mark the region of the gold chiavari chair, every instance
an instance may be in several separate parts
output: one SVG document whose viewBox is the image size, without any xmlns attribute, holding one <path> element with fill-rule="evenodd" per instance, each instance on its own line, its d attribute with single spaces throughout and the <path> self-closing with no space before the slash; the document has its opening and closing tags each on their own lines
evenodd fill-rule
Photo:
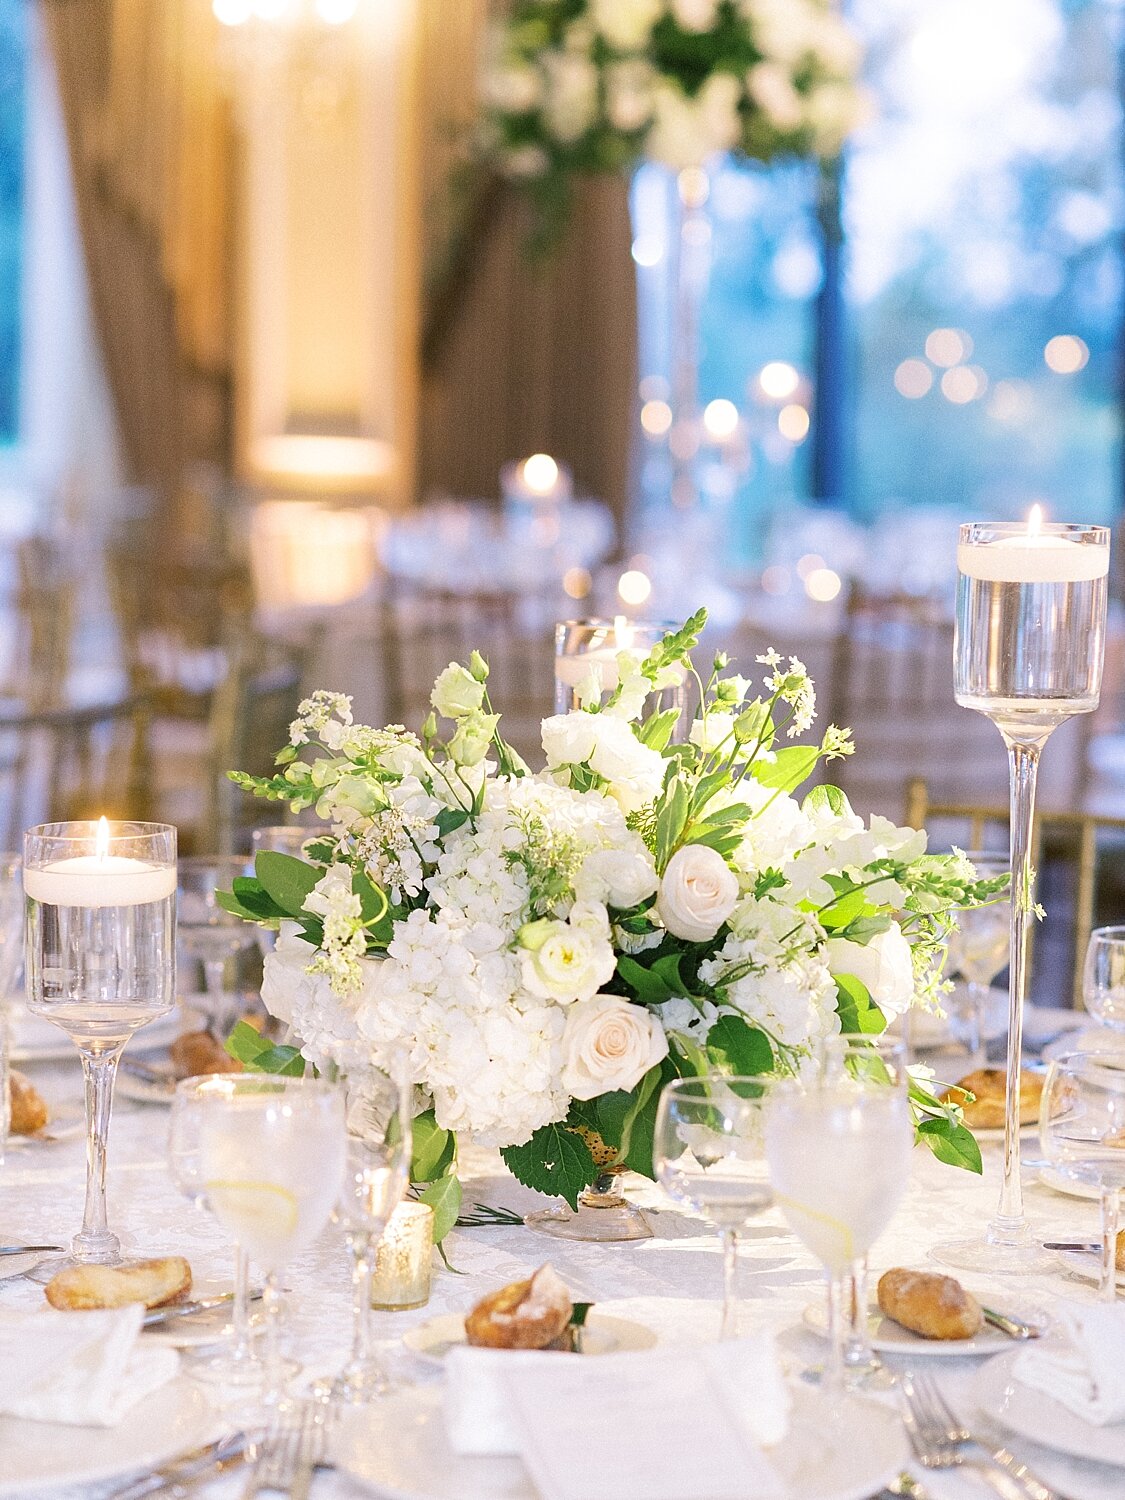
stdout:
<svg viewBox="0 0 1125 1500">
<path fill-rule="evenodd" d="M 1078 811 L 1055 811 L 1037 810 L 1032 836 L 1031 863 L 1040 876 L 1038 898 L 1048 907 L 1052 934 L 1062 931 L 1052 902 L 1061 897 L 1069 907 L 1067 926 L 1072 947 L 1071 1001 L 1075 1008 L 1082 1008 L 1082 970 L 1087 941 L 1093 926 L 1125 919 L 1125 817 L 1097 815 Z M 1007 848 L 1009 816 L 1006 806 L 932 800 L 924 779 L 914 778 L 907 785 L 907 823 L 930 831 L 932 847 L 953 844 L 965 849 Z M 1031 937 L 1033 966 L 1036 951 L 1044 949 L 1043 935 L 1033 927 Z"/>
</svg>

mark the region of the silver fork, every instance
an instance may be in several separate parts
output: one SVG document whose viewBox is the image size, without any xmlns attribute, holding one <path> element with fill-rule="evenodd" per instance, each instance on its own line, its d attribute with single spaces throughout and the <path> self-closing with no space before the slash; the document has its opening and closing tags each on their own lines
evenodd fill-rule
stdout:
<svg viewBox="0 0 1125 1500">
<path fill-rule="evenodd" d="M 957 1420 L 933 1378 L 905 1372 L 898 1384 L 905 1399 L 904 1423 L 910 1443 L 919 1462 L 926 1469 L 960 1468 L 976 1474 L 1004 1500 L 1060 1500 L 1057 1495 L 1006 1449 L 985 1450 L 979 1440 Z M 979 1455 L 965 1452 L 971 1448 L 981 1449 Z"/>
<path fill-rule="evenodd" d="M 304 1402 L 292 1419 L 281 1421 L 265 1438 L 243 1491 L 242 1500 L 251 1500 L 264 1491 L 275 1491 L 291 1495 L 303 1462 L 303 1456 L 313 1443 L 317 1429 L 316 1403 Z"/>
</svg>

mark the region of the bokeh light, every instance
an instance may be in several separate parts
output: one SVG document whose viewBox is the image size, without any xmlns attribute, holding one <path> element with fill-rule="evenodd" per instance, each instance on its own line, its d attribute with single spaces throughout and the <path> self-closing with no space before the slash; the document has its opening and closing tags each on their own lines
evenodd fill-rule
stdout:
<svg viewBox="0 0 1125 1500">
<path fill-rule="evenodd" d="M 660 437 L 667 433 L 672 424 L 673 414 L 670 406 L 663 400 L 653 399 L 645 402 L 641 409 L 640 419 L 643 430 L 651 437 Z"/>
<path fill-rule="evenodd" d="M 826 568 L 825 558 L 816 553 L 806 553 L 800 557 L 796 565 L 796 571 L 800 579 L 805 580 L 814 572 Z"/>
<path fill-rule="evenodd" d="M 975 367 L 959 365 L 945 371 L 941 379 L 940 386 L 943 396 L 952 403 L 958 405 L 968 404 L 982 394 L 987 382 L 987 377 L 982 381 L 983 372 L 979 372 Z"/>
<path fill-rule="evenodd" d="M 806 408 L 795 402 L 783 407 L 778 415 L 778 429 L 782 436 L 790 442 L 800 444 L 807 436 L 810 429 L 810 416 Z"/>
<path fill-rule="evenodd" d="M 544 495 L 549 493 L 557 483 L 559 478 L 559 468 L 557 462 L 547 454 L 539 453 L 528 457 L 522 465 L 522 477 L 527 488 L 536 494 Z"/>
<path fill-rule="evenodd" d="M 945 368 L 950 368 L 968 359 L 973 352 L 973 342 L 969 335 L 962 330 L 951 328 L 936 328 L 928 335 L 925 345 L 926 357 L 935 365 Z"/>
<path fill-rule="evenodd" d="M 572 567 L 564 573 L 562 581 L 564 592 L 571 598 L 578 600 L 588 596 L 592 587 L 592 578 L 590 572 L 582 567 Z"/>
<path fill-rule="evenodd" d="M 664 248 L 662 243 L 655 235 L 640 235 L 633 240 L 631 249 L 632 257 L 637 265 L 643 268 L 652 268 L 659 264 L 664 255 Z"/>
<path fill-rule="evenodd" d="M 899 394 L 908 399 L 918 399 L 926 395 L 932 387 L 933 377 L 931 369 L 923 360 L 913 357 L 902 361 L 894 372 L 894 385 Z"/>
<path fill-rule="evenodd" d="M 252 0 L 212 0 L 212 10 L 216 18 L 222 25 L 235 26 L 243 24 L 250 19 L 253 12 L 253 5 Z"/>
<path fill-rule="evenodd" d="M 841 578 L 835 571 L 827 567 L 821 567 L 810 572 L 804 580 L 805 590 L 809 598 L 816 602 L 830 602 L 840 594 L 842 586 Z"/>
<path fill-rule="evenodd" d="M 703 422 L 708 435 L 715 440 L 722 441 L 731 438 L 736 431 L 739 423 L 739 412 L 734 403 L 724 398 L 718 398 L 708 403 L 703 412 Z"/>
<path fill-rule="evenodd" d="M 316 7 L 319 15 L 324 22 L 331 25 L 342 25 L 352 19 L 356 12 L 357 0 L 316 0 Z"/>
<path fill-rule="evenodd" d="M 775 400 L 784 400 L 796 391 L 800 382 L 799 372 L 793 365 L 782 361 L 770 361 L 759 371 L 758 382 L 763 393 L 768 397 Z"/>
<path fill-rule="evenodd" d="M 1089 348 L 1082 339 L 1074 335 L 1056 335 L 1049 340 L 1044 349 L 1044 359 L 1049 369 L 1058 374 L 1073 374 L 1084 368 L 1089 359 Z"/>
<path fill-rule="evenodd" d="M 622 601 L 627 604 L 636 606 L 644 604 L 650 597 L 652 590 L 651 578 L 639 570 L 631 569 L 623 573 L 618 582 L 617 592 Z"/>
<path fill-rule="evenodd" d="M 791 585 L 791 579 L 789 569 L 779 565 L 770 565 L 763 571 L 761 579 L 761 586 L 764 592 L 771 595 L 779 596 L 788 592 Z"/>
</svg>

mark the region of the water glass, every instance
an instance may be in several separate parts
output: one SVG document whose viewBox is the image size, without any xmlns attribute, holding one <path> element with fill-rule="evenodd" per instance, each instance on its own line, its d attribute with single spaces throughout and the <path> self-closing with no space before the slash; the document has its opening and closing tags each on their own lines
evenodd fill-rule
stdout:
<svg viewBox="0 0 1125 1500">
<path fill-rule="evenodd" d="M 906 1190 L 913 1136 L 902 1044 L 866 1037 L 841 1039 L 827 1048 L 808 1077 L 779 1082 L 770 1092 L 765 1113 L 765 1149 L 774 1196 L 792 1230 L 823 1264 L 828 1281 L 831 1354 L 827 1382 L 836 1389 L 844 1386 L 849 1338 L 855 1328 L 847 1294 L 848 1283 L 857 1278 L 862 1286 L 863 1260 L 891 1220 Z"/>
<path fill-rule="evenodd" d="M 181 859 L 178 871 L 177 939 L 181 953 L 202 963 L 205 980 L 209 1028 L 218 1040 L 224 1040 L 239 1016 L 239 997 L 228 995 L 225 985 L 226 961 L 256 944 L 256 927 L 227 911 L 217 902 L 217 892 L 231 889 L 235 877 L 252 875 L 252 866 L 241 856 L 209 855 Z"/>
<path fill-rule="evenodd" d="M 1108 926 L 1092 930 L 1088 943 L 1085 957 L 1083 979 L 1083 998 L 1086 1010 L 1104 1026 L 1113 1030 L 1125 1031 L 1125 926 Z"/>
<path fill-rule="evenodd" d="M 772 1204 L 772 1195 L 764 1151 L 763 1110 L 772 1081 L 761 1078 L 713 1074 L 671 1081 L 662 1091 L 655 1120 L 653 1154 L 657 1179 L 672 1198 L 710 1220 L 718 1228 L 723 1252 L 723 1299 L 720 1338 L 727 1339 L 736 1335 L 736 1312 L 738 1232 Z"/>
<path fill-rule="evenodd" d="M 1113 1303 L 1116 1293 L 1116 1254 L 1120 1190 L 1125 1184 L 1125 1057 L 1115 1052 L 1069 1053 L 1052 1062 L 1048 1071 L 1040 1105 L 1040 1141 L 1044 1156 L 1062 1176 L 1098 1187 L 1100 1200 L 1102 1252 L 1100 1290 L 1102 1300 Z"/>
<path fill-rule="evenodd" d="M 963 1039 L 973 1067 L 982 1067 L 985 1062 L 985 1014 L 990 984 L 1008 965 L 1010 940 L 1010 897 L 1004 895 L 982 906 L 963 909 L 957 913 L 957 926 L 949 937 L 948 960 L 950 971 L 960 975 L 966 986 L 964 998 L 951 1003 L 952 1017 Z M 1008 854 L 972 852 L 966 855 L 983 878 L 992 878 L 1011 872 Z"/>
</svg>

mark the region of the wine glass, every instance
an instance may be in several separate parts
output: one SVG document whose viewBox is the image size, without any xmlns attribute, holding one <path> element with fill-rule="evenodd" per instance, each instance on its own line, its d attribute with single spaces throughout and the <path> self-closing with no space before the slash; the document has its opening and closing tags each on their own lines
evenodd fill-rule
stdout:
<svg viewBox="0 0 1125 1500">
<path fill-rule="evenodd" d="M 971 523 L 961 527 L 957 557 L 959 573 L 954 651 L 955 700 L 993 720 L 1008 750 L 1010 791 L 1010 864 L 1012 875 L 1009 946 L 1009 1014 L 1003 1178 L 998 1206 L 984 1236 L 936 1248 L 935 1258 L 954 1267 L 991 1272 L 1035 1272 L 1049 1268 L 1053 1260 L 1034 1241 L 1023 1208 L 1020 1168 L 1019 1102 L 1024 999 L 1026 994 L 1029 922 L 1034 906 L 1030 850 L 1039 757 L 1052 731 L 1075 714 L 1091 712 L 1098 707 L 1104 655 L 1110 537 L 1107 527 L 1043 524 L 1039 507 L 1034 506 L 1028 523 Z"/>
<path fill-rule="evenodd" d="M 950 1006 L 954 1017 L 960 1024 L 972 1067 L 982 1067 L 985 1062 L 985 1011 L 991 982 L 1009 963 L 1011 900 L 1005 895 L 980 906 L 962 909 L 957 914 L 957 927 L 949 934 L 948 959 L 951 970 L 960 974 L 966 985 L 964 999 Z M 1011 872 L 1008 854 L 971 852 L 967 856 L 982 878 L 994 878 Z"/>
<path fill-rule="evenodd" d="M 1125 1031 L 1125 926 L 1108 926 L 1093 930 L 1088 941 L 1083 971 L 1083 997 L 1086 1010 L 1109 1030 Z"/>
<path fill-rule="evenodd" d="M 351 1256 L 354 1303 L 353 1334 L 349 1358 L 335 1380 L 323 1388 L 323 1393 L 349 1404 L 363 1404 L 389 1389 L 388 1376 L 372 1350 L 371 1329 L 372 1282 L 380 1240 L 408 1185 L 412 1146 L 413 1090 L 402 1068 L 389 1077 L 380 1074 L 368 1080 L 349 1111 L 346 1165 L 335 1216 L 343 1226 Z"/>
<path fill-rule="evenodd" d="M 208 1207 L 201 1152 L 202 1130 L 207 1097 L 215 1092 L 217 1080 L 213 1075 L 185 1079 L 177 1084 L 172 1101 L 169 1130 L 169 1159 L 173 1182 L 196 1207 Z M 262 1380 L 263 1363 L 255 1354 L 251 1337 L 248 1298 L 248 1256 L 240 1243 L 236 1243 L 234 1290 L 228 1345 L 224 1351 L 193 1366 L 192 1374 L 234 1386 L 256 1385 Z"/>
<path fill-rule="evenodd" d="M 117 1065 L 124 1047 L 139 1028 L 170 1011 L 175 999 L 176 829 L 162 824 L 102 820 L 45 824 L 30 829 L 24 836 L 23 880 L 26 916 L 25 954 L 28 1008 L 64 1030 L 79 1050 L 84 1070 L 87 1132 L 87 1178 L 83 1228 L 72 1240 L 72 1264 L 119 1262 L 121 1241 L 107 1227 L 105 1190 L 106 1150 Z M 52 1274 L 59 1269 L 58 1261 L 43 1262 Z"/>
<path fill-rule="evenodd" d="M 862 1261 L 889 1223 L 906 1190 L 913 1133 L 905 1068 L 900 1065 L 901 1043 L 880 1045 L 880 1039 L 864 1038 L 862 1049 L 846 1039 L 824 1053 L 823 1061 L 806 1078 L 781 1081 L 771 1089 L 765 1112 L 765 1151 L 775 1200 L 793 1231 L 820 1260 L 828 1278 L 831 1355 L 825 1384 L 838 1391 L 845 1383 L 849 1339 L 854 1337 L 853 1316 L 847 1302 L 849 1279 L 862 1277 Z M 865 1304 L 853 1315 L 866 1317 Z"/>
<path fill-rule="evenodd" d="M 16 854 L 0 853 L 0 1163 L 3 1162 L 11 1121 L 10 1076 L 10 1008 L 11 996 L 23 956 L 23 932 L 24 920 L 21 858 Z"/>
<path fill-rule="evenodd" d="M 1040 1104 L 1040 1141 L 1044 1155 L 1060 1175 L 1098 1186 L 1100 1196 L 1102 1252 L 1100 1298 L 1112 1303 L 1116 1296 L 1116 1248 L 1119 1212 L 1119 1191 L 1125 1184 L 1125 1057 L 1115 1052 L 1068 1053 L 1050 1064 Z"/>
<path fill-rule="evenodd" d="M 323 1231 L 340 1192 L 346 1161 L 345 1107 L 343 1089 L 327 1080 L 255 1074 L 212 1075 L 200 1095 L 199 1170 L 208 1209 L 264 1273 L 265 1355 L 263 1405 L 274 1410 L 284 1405 L 286 1373 L 279 1350 L 280 1271 Z"/>
<path fill-rule="evenodd" d="M 252 874 L 250 863 L 242 856 L 208 855 L 181 859 L 178 871 L 177 937 L 182 954 L 201 961 L 205 977 L 209 1028 L 218 1040 L 225 1040 L 238 1017 L 239 1000 L 226 994 L 224 979 L 226 961 L 254 945 L 256 940 L 254 925 L 227 911 L 217 903 L 216 892 L 230 889 L 235 878 Z"/>
<path fill-rule="evenodd" d="M 738 1231 L 770 1206 L 772 1198 L 764 1154 L 763 1133 L 763 1106 L 772 1081 L 762 1078 L 713 1074 L 671 1081 L 662 1090 L 655 1119 L 653 1156 L 657 1179 L 671 1197 L 712 1221 L 718 1229 L 723 1251 L 723 1296 L 720 1339 L 735 1337 Z"/>
</svg>

